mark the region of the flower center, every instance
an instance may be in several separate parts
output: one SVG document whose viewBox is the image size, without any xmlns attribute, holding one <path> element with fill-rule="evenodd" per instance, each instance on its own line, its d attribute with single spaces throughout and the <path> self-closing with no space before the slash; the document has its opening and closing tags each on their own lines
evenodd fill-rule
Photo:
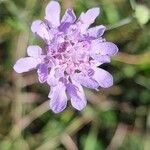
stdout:
<svg viewBox="0 0 150 150">
<path fill-rule="evenodd" d="M 51 56 L 55 59 L 60 67 L 69 75 L 87 68 L 89 64 L 90 55 L 89 54 L 90 46 L 90 42 L 87 40 L 82 38 L 82 40 L 80 40 L 80 33 L 76 30 L 73 28 L 69 30 L 68 33 L 64 34 L 64 32 L 61 36 L 61 34 L 55 36 L 54 41 L 50 47 L 49 51 L 50 51 Z"/>
</svg>

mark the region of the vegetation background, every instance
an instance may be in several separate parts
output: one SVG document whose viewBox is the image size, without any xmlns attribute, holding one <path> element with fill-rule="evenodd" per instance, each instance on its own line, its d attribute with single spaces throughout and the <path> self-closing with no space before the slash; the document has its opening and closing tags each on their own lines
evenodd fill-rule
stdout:
<svg viewBox="0 0 150 150">
<path fill-rule="evenodd" d="M 85 89 L 88 102 L 86 109 L 81 112 L 76 111 L 70 106 L 63 112 L 59 114 L 52 113 L 49 109 L 47 96 L 49 92 L 48 86 L 42 85 L 38 82 L 36 73 L 32 72 L 23 74 L 18 74 L 12 69 L 13 65 L 17 59 L 26 55 L 26 49 L 29 44 L 43 44 L 31 33 L 30 26 L 33 20 L 43 18 L 45 6 L 48 4 L 49 0 L 0 0 L 0 150 L 79 150 L 150 150 L 150 61 L 150 0 L 64 0 L 60 1 L 63 13 L 67 7 L 73 7 L 77 15 L 91 7 L 96 6 L 101 7 L 101 14 L 94 25 L 103 24 L 107 26 L 107 30 L 104 36 L 110 41 L 112 41 L 118 45 L 119 49 L 118 55 L 113 58 L 112 63 L 101 66 L 112 73 L 114 77 L 114 86 L 108 89 L 102 89 L 98 92 L 91 90 Z"/>
</svg>

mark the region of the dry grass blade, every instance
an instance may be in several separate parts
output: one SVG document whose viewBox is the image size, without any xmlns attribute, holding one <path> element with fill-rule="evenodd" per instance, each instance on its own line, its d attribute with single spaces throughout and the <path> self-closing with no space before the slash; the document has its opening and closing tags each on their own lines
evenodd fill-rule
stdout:
<svg viewBox="0 0 150 150">
<path fill-rule="evenodd" d="M 107 150 L 114 150 L 118 149 L 121 145 L 126 135 L 128 127 L 127 126 L 127 125 L 121 123 L 119 124 L 118 124 L 117 128 L 113 137 L 110 143 L 106 149 Z"/>
</svg>

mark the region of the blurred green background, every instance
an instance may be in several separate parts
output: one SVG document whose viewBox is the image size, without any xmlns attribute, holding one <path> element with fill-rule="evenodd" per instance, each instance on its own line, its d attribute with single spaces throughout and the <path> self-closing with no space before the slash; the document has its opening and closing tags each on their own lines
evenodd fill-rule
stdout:
<svg viewBox="0 0 150 150">
<path fill-rule="evenodd" d="M 23 74 L 16 74 L 12 68 L 17 59 L 26 55 L 26 49 L 29 44 L 42 44 L 40 40 L 31 33 L 30 26 L 33 20 L 44 18 L 44 10 L 49 1 L 47 0 L 0 0 L 0 150 L 89 150 L 150 150 L 150 61 L 150 9 L 150 0 L 64 0 L 60 1 L 62 8 L 62 13 L 69 7 L 73 7 L 77 15 L 91 7 L 96 6 L 101 7 L 101 16 L 98 17 L 95 25 L 102 24 L 108 26 L 104 36 L 108 41 L 112 41 L 117 44 L 119 48 L 119 52 L 117 56 L 113 57 L 111 64 L 105 64 L 101 66 L 112 73 L 114 77 L 114 86 L 108 89 L 101 89 L 99 92 L 86 89 L 85 90 L 88 101 L 87 107 L 81 112 L 76 111 L 70 106 L 63 112 L 59 114 L 55 114 L 50 111 L 48 105 L 48 100 L 47 96 L 49 92 L 48 86 L 38 83 L 36 72 L 31 72 Z"/>
</svg>

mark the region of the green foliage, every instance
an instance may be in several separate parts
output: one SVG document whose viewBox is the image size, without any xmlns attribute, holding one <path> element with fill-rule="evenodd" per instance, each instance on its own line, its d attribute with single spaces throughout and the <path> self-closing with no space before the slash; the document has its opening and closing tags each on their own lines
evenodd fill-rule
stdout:
<svg viewBox="0 0 150 150">
<path fill-rule="evenodd" d="M 150 124 L 150 65 L 150 21 L 149 0 L 97 0 L 60 0 L 63 7 L 63 11 L 68 5 L 72 5 L 77 15 L 91 7 L 96 6 L 101 7 L 101 16 L 97 18 L 95 25 L 102 24 L 107 25 L 107 30 L 104 36 L 107 39 L 117 44 L 119 48 L 119 54 L 113 58 L 111 64 L 103 65 L 103 67 L 113 74 L 114 78 L 114 87 L 107 89 L 100 89 L 100 92 L 85 89 L 88 101 L 88 105 L 84 111 L 78 112 L 71 108 L 70 103 L 66 110 L 60 114 L 53 114 L 48 107 L 47 94 L 49 91 L 49 87 L 40 85 L 37 81 L 37 77 L 34 72 L 27 73 L 22 75 L 17 75 L 12 68 L 13 64 L 18 58 L 26 55 L 26 49 L 29 44 L 36 44 L 43 45 L 43 43 L 32 34 L 30 30 L 30 26 L 33 20 L 41 18 L 44 14 L 44 8 L 49 1 L 47 0 L 1 0 L 0 3 L 0 101 L 0 150 L 59 150 L 67 149 L 96 150 L 149 150 L 150 132 L 149 134 Z"/>
</svg>

